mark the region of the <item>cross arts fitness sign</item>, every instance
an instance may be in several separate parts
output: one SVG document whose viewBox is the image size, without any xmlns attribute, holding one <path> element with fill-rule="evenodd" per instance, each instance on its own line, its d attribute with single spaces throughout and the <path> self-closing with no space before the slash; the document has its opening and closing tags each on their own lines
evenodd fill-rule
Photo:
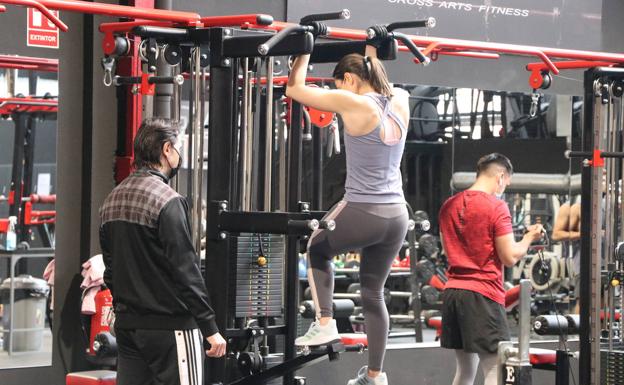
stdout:
<svg viewBox="0 0 624 385">
<path fill-rule="evenodd" d="M 409 34 L 503 43 L 585 50 L 601 50 L 601 26 L 602 2 L 598 0 L 485 0 L 464 2 L 427 0 L 342 0 L 338 2 L 334 0 L 289 0 L 288 5 L 288 20 L 293 22 L 308 14 L 335 11 L 344 8 L 351 9 L 351 21 L 330 21 L 329 25 L 340 27 L 362 29 L 375 24 L 385 24 L 395 21 L 416 20 L 435 17 L 438 22 L 434 29 L 415 29 L 401 31 Z"/>
<path fill-rule="evenodd" d="M 27 8 L 27 45 L 31 47 L 38 47 L 59 49 L 59 29 L 42 14 L 37 10 L 33 8 Z M 58 11 L 50 11 L 57 16 L 58 16 Z"/>
</svg>

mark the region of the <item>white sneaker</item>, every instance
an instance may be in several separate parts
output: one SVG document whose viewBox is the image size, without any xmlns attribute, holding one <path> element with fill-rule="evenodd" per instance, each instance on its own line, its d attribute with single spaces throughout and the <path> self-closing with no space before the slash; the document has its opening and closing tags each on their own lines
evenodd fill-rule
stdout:
<svg viewBox="0 0 624 385">
<path fill-rule="evenodd" d="M 305 335 L 298 337 L 295 341 L 295 346 L 313 346 L 326 345 L 331 343 L 340 341 L 340 336 L 337 330 L 336 321 L 333 319 L 326 325 L 322 327 L 318 321 L 312 323 Z"/>
<path fill-rule="evenodd" d="M 385 372 L 381 372 L 379 375 L 374 378 L 368 376 L 368 366 L 363 366 L 358 372 L 357 377 L 348 381 L 347 385 L 388 385 L 387 377 Z"/>
</svg>

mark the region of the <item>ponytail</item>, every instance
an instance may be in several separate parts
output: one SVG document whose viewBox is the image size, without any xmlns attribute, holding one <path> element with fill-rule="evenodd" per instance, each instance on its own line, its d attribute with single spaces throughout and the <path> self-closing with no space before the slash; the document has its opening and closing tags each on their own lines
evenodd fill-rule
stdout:
<svg viewBox="0 0 624 385">
<path fill-rule="evenodd" d="M 376 92 L 383 95 L 388 97 L 392 97 L 392 88 L 388 80 L 387 74 L 383 65 L 379 59 L 375 57 L 365 57 L 368 58 L 367 62 L 369 65 L 369 81 L 371 85 Z"/>
<path fill-rule="evenodd" d="M 385 69 L 380 60 L 375 57 L 365 56 L 356 53 L 347 55 L 341 59 L 334 69 L 333 76 L 336 79 L 344 79 L 344 74 L 348 72 L 357 75 L 364 81 L 368 82 L 376 92 L 387 97 L 392 97 L 392 88 L 389 83 Z"/>
</svg>

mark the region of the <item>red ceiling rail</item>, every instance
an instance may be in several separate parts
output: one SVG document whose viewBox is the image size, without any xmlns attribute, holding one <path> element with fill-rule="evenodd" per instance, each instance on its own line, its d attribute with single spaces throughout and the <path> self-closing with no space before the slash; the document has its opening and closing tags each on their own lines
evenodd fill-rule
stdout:
<svg viewBox="0 0 624 385">
<path fill-rule="evenodd" d="M 59 27 L 63 31 L 67 31 L 67 26 L 61 21 L 48 11 L 49 9 L 90 14 L 106 15 L 116 17 L 139 19 L 162 21 L 166 21 L 188 25 L 193 25 L 198 23 L 201 17 L 198 13 L 156 9 L 110 4 L 77 0 L 0 0 L 0 4 L 7 4 L 31 7 L 35 7 Z"/>
<path fill-rule="evenodd" d="M 30 112 L 32 113 L 37 112 L 54 113 L 58 112 L 58 100 L 54 99 L 48 99 L 29 97 L 24 98 L 0 98 L 0 115 L 9 115 L 15 112 Z"/>
<path fill-rule="evenodd" d="M 45 6 L 39 1 L 35 0 L 2 0 L 2 3 L 7 4 L 23 6 L 36 8 L 38 10 L 53 23 L 61 30 L 65 32 L 68 30 L 68 26 L 64 23 Z"/>
<path fill-rule="evenodd" d="M 615 65 L 615 62 L 602 61 L 580 60 L 574 60 L 570 61 L 555 62 L 556 67 L 561 70 L 566 69 L 573 69 L 590 68 L 598 66 L 602 67 L 606 67 Z M 532 71 L 542 71 L 547 69 L 543 63 L 529 63 L 526 67 L 527 70 Z"/>
<path fill-rule="evenodd" d="M 453 56 L 457 56 L 473 58 L 482 59 L 490 59 L 495 60 L 500 58 L 500 54 L 494 53 L 477 52 L 454 50 L 437 50 L 432 52 L 432 56 L 438 55 Z M 420 63 L 416 58 L 415 63 L 420 65 Z"/>
<path fill-rule="evenodd" d="M 221 16 L 209 17 L 204 17 L 198 20 L 195 26 L 212 27 L 218 27 L 237 26 L 246 27 L 251 24 L 261 26 L 269 26 L 273 21 L 272 16 L 264 14 L 246 14 L 242 15 Z M 127 22 L 112 22 L 100 24 L 99 31 L 103 33 L 126 33 L 131 32 L 134 27 L 141 26 L 174 27 L 179 23 L 171 21 L 143 20 L 136 20 Z"/>
<path fill-rule="evenodd" d="M 52 72 L 58 72 L 58 59 L 52 59 L 29 57 L 22 56 L 0 55 L 0 68 L 8 68 Z"/>
</svg>

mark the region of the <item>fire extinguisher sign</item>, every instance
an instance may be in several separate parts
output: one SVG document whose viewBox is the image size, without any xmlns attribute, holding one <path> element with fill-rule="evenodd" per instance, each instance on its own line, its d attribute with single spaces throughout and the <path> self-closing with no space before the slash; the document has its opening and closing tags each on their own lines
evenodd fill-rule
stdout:
<svg viewBox="0 0 624 385">
<path fill-rule="evenodd" d="M 27 45 L 31 47 L 38 47 L 59 49 L 59 29 L 39 11 L 33 8 L 27 8 Z M 59 12 L 55 10 L 49 11 L 58 17 Z"/>
</svg>

